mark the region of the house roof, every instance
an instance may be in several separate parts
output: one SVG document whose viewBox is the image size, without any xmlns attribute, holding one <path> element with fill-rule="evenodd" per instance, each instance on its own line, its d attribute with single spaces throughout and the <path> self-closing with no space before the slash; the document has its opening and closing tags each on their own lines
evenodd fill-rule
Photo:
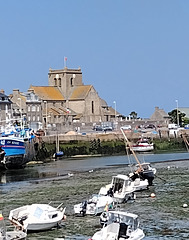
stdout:
<svg viewBox="0 0 189 240">
<path fill-rule="evenodd" d="M 75 88 L 70 97 L 69 100 L 81 100 L 85 99 L 87 95 L 91 89 L 92 87 L 92 85 L 81 85 L 83 86 L 79 86 Z"/>
<path fill-rule="evenodd" d="M 59 87 L 47 86 L 32 86 L 31 84 L 30 89 L 33 89 L 36 95 L 37 94 L 41 99 L 46 100 L 65 100 L 64 96 L 62 94 L 58 88 Z"/>
<path fill-rule="evenodd" d="M 151 115 L 150 119 L 153 120 L 164 120 L 165 118 L 169 118 L 169 116 L 164 110 L 159 108 L 160 107 L 155 107 L 155 112 Z"/>
</svg>

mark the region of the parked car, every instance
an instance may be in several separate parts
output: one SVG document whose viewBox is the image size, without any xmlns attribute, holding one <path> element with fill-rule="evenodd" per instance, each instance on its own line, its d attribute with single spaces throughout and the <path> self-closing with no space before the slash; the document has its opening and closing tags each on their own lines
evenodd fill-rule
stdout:
<svg viewBox="0 0 189 240">
<path fill-rule="evenodd" d="M 100 131 L 111 131 L 114 129 L 110 126 L 101 126 L 97 125 L 93 127 L 93 130 Z"/>
<path fill-rule="evenodd" d="M 93 127 L 93 130 L 99 131 L 103 131 L 103 128 L 101 126 L 97 125 Z"/>
<path fill-rule="evenodd" d="M 112 131 L 114 129 L 110 126 L 105 126 L 101 129 L 103 129 L 103 131 Z"/>
<path fill-rule="evenodd" d="M 123 130 L 131 130 L 131 128 L 132 130 L 131 125 L 125 125 L 121 127 Z"/>
</svg>

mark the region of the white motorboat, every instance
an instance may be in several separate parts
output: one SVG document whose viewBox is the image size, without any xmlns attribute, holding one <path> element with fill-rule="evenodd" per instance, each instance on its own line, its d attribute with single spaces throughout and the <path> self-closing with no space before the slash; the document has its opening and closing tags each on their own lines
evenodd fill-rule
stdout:
<svg viewBox="0 0 189 240">
<path fill-rule="evenodd" d="M 112 209 L 114 204 L 113 199 L 113 198 L 109 196 L 99 195 L 93 195 L 90 199 L 81 203 L 74 205 L 74 210 L 75 214 L 84 216 L 85 214 L 92 215 L 97 215 L 102 213 L 105 209 L 105 208 L 110 209 Z"/>
<path fill-rule="evenodd" d="M 136 155 L 135 150 L 134 152 L 133 148 L 126 135 L 122 128 L 120 128 L 123 135 L 125 139 L 126 145 L 126 149 L 127 151 L 127 146 L 128 144 L 129 148 L 133 154 L 134 157 L 137 163 L 136 167 L 138 168 L 134 171 L 134 175 L 138 175 L 141 181 L 147 179 L 148 181 L 148 185 L 151 186 L 153 182 L 155 174 L 156 174 L 156 169 L 151 167 L 149 163 L 143 162 L 145 163 L 140 163 L 140 162 L 137 156 Z"/>
<path fill-rule="evenodd" d="M 18 228 L 20 228 L 24 231 L 41 231 L 48 230 L 58 225 L 64 219 L 65 215 L 65 209 L 61 208 L 62 204 L 55 208 L 48 204 L 33 204 L 31 205 L 26 205 L 15 209 L 10 211 L 9 218 L 9 219 L 13 225 L 14 225 Z"/>
<path fill-rule="evenodd" d="M 111 184 L 106 185 L 106 186 L 101 188 L 99 192 L 100 195 L 106 195 L 111 196 L 113 197 L 115 202 L 120 203 L 126 202 L 131 199 L 135 199 L 135 195 L 134 193 L 135 189 L 129 177 L 125 175 L 119 174 L 116 176 L 114 176 L 113 175 Z"/>
<path fill-rule="evenodd" d="M 131 146 L 133 150 L 133 151 L 138 152 L 146 152 L 153 151 L 154 149 L 154 144 L 149 141 L 149 140 L 145 138 L 142 138 L 138 140 L 136 144 L 131 145 Z"/>
<path fill-rule="evenodd" d="M 140 191 L 148 189 L 149 184 L 147 179 L 142 178 L 139 174 L 135 173 L 130 173 L 129 176 L 131 180 L 131 183 L 134 189 L 134 191 Z"/>
<path fill-rule="evenodd" d="M 145 235 L 142 229 L 139 228 L 139 226 L 138 215 L 130 213 L 128 213 L 124 211 L 109 211 L 105 213 L 103 213 L 100 217 L 101 223 L 103 223 L 103 228 L 99 231 L 95 233 L 91 239 L 92 240 L 122 240 L 126 239 L 133 240 L 139 240 L 143 239 Z"/>
<path fill-rule="evenodd" d="M 149 186 L 151 186 L 153 182 L 156 172 L 156 168 L 151 167 L 151 164 L 147 162 L 145 162 L 143 163 L 137 164 L 136 167 L 137 170 L 136 170 L 142 179 L 147 179 Z"/>
<path fill-rule="evenodd" d="M 2 213 L 0 213 L 0 240 L 24 240 L 26 238 L 27 234 L 24 232 L 19 230 L 9 231 L 7 233 L 6 228 L 6 227 L 4 219 Z"/>
</svg>

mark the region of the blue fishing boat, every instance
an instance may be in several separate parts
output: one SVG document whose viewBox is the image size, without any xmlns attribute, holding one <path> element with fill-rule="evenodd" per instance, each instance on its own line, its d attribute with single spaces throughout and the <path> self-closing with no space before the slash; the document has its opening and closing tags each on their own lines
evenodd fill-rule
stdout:
<svg viewBox="0 0 189 240">
<path fill-rule="evenodd" d="M 29 129 L 16 130 L 15 128 L 15 131 L 7 132 L 2 132 L 0 138 L 0 169 L 16 169 L 25 167 L 26 163 L 30 161 L 31 161 L 34 156 L 35 152 L 34 149 L 34 145 L 33 138 L 36 138 L 35 137 L 31 132 Z"/>
</svg>

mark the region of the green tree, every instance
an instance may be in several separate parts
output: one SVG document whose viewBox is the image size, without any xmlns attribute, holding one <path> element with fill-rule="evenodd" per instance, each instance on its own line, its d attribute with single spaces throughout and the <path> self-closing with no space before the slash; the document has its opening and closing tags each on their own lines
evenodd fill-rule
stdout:
<svg viewBox="0 0 189 240">
<path fill-rule="evenodd" d="M 130 113 L 131 119 L 137 119 L 137 113 L 134 111 L 133 111 Z"/>
<path fill-rule="evenodd" d="M 177 109 L 175 109 L 170 112 L 168 112 L 169 117 L 170 115 L 171 122 L 177 124 Z M 179 122 L 180 126 L 183 126 L 185 115 L 186 117 L 186 114 L 181 112 L 178 110 L 178 114 Z"/>
</svg>

